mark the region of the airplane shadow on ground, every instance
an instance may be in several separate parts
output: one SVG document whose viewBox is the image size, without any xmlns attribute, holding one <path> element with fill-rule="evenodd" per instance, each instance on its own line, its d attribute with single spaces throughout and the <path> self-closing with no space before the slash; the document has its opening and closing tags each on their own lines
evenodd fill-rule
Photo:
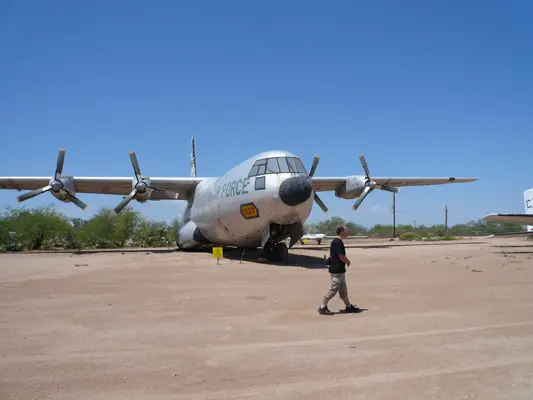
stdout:
<svg viewBox="0 0 533 400">
<path fill-rule="evenodd" d="M 329 252 L 329 245 L 299 245 L 301 246 L 296 246 L 291 249 L 289 249 L 289 253 L 292 249 L 292 251 L 301 250 L 322 250 L 328 252 Z M 363 245 L 345 244 L 345 248 L 348 249 L 352 248 L 371 249 L 381 248 L 386 249 L 393 247 L 394 246 L 388 245 Z"/>
<path fill-rule="evenodd" d="M 532 248 L 533 250 L 533 244 L 529 244 L 527 245 L 493 245 L 490 247 L 495 248 Z"/>
<path fill-rule="evenodd" d="M 533 245 L 494 245 L 490 247 L 493 248 L 499 248 L 503 250 L 499 251 L 494 251 L 494 253 L 499 254 L 511 255 L 516 254 L 533 254 Z M 517 248 L 524 248 L 528 250 L 513 250 Z M 504 250 L 506 249 L 510 249 L 508 251 Z"/>
<path fill-rule="evenodd" d="M 389 245 L 391 244 L 355 244 L 345 243 L 345 248 L 348 249 L 352 248 L 365 249 L 387 249 L 400 247 L 413 246 L 428 246 L 451 245 L 465 245 L 480 244 L 484 244 L 485 242 L 478 241 L 466 242 L 462 242 L 458 243 L 453 241 L 429 241 L 427 242 L 403 243 L 395 244 Z M 325 245 L 297 245 L 292 248 L 292 250 L 322 250 L 329 251 L 329 244 Z"/>
<path fill-rule="evenodd" d="M 278 262 L 270 261 L 264 261 L 262 254 L 260 249 L 246 249 L 243 254 L 242 250 L 234 248 L 223 248 L 223 253 L 224 259 L 239 263 L 240 261 L 247 262 L 251 262 L 270 265 L 272 266 L 287 267 L 297 267 L 309 269 L 328 269 L 323 256 L 318 256 L 299 254 L 290 249 L 286 260 Z M 211 250 L 203 250 L 206 252 L 211 252 Z"/>
</svg>

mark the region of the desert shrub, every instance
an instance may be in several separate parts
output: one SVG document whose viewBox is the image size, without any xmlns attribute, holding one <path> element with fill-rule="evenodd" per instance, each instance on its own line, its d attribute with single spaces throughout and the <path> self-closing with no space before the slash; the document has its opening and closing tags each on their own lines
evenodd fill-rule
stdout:
<svg viewBox="0 0 533 400">
<path fill-rule="evenodd" d="M 447 240 L 445 241 L 451 240 L 455 240 L 458 238 L 451 236 L 444 236 L 439 239 L 441 240 Z"/>
<path fill-rule="evenodd" d="M 406 241 L 419 240 L 420 238 L 420 236 L 414 232 L 403 232 L 399 237 L 400 240 Z"/>
</svg>

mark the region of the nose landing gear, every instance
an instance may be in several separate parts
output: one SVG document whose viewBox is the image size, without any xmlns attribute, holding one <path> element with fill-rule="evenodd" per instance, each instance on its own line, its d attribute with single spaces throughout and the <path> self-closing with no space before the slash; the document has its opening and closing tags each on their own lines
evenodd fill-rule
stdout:
<svg viewBox="0 0 533 400">
<path fill-rule="evenodd" d="M 288 254 L 288 249 L 287 245 L 283 242 L 274 243 L 269 241 L 263 249 L 263 256 L 269 261 L 277 262 L 286 261 Z"/>
</svg>

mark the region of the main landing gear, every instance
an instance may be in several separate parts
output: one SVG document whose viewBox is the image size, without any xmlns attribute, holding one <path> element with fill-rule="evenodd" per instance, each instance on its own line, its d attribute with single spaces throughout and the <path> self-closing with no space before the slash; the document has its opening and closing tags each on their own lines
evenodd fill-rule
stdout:
<svg viewBox="0 0 533 400">
<path fill-rule="evenodd" d="M 288 255 L 288 249 L 287 245 L 283 242 L 274 243 L 268 242 L 263 249 L 263 257 L 270 261 L 276 262 L 285 261 Z"/>
</svg>

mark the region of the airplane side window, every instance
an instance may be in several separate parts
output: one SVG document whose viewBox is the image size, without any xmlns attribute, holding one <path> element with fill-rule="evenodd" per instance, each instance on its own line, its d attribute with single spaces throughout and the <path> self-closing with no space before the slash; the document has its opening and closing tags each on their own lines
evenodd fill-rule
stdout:
<svg viewBox="0 0 533 400">
<path fill-rule="evenodd" d="M 279 158 L 277 159 L 279 164 L 281 174 L 282 173 L 287 173 L 290 171 L 287 162 L 288 161 L 284 158 Z"/>
<path fill-rule="evenodd" d="M 269 158 L 267 162 L 267 168 L 266 166 L 267 172 L 268 173 L 279 173 L 279 166 L 275 158 Z"/>
<path fill-rule="evenodd" d="M 298 171 L 296 164 L 293 157 L 288 157 L 287 160 L 291 171 L 289 172 L 297 173 Z"/>
<path fill-rule="evenodd" d="M 255 178 L 255 190 L 264 190 L 265 188 L 265 177 L 263 176 L 261 177 L 259 177 Z"/>
</svg>

